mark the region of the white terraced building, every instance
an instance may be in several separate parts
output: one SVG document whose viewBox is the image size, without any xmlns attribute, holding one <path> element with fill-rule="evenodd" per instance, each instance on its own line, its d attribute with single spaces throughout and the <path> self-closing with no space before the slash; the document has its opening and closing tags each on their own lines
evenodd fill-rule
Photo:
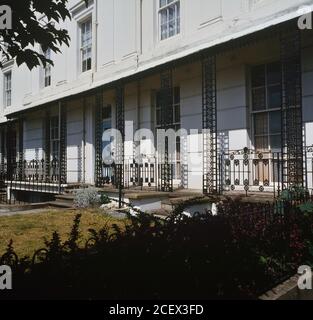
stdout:
<svg viewBox="0 0 313 320">
<path fill-rule="evenodd" d="M 73 19 L 63 24 L 71 38 L 70 47 L 61 47 L 62 54 L 44 53 L 54 61 L 54 67 L 39 68 L 29 71 L 25 66 L 17 67 L 14 61 L 6 61 L 0 78 L 1 160 L 2 183 L 10 191 L 6 196 L 27 201 L 38 201 L 40 197 L 61 193 L 69 186 L 94 185 L 98 187 L 152 190 L 171 192 L 179 189 L 194 190 L 206 193 L 229 192 L 258 192 L 276 194 L 292 185 L 300 185 L 312 189 L 313 117 L 313 31 L 309 29 L 301 30 L 297 27 L 302 5 L 311 10 L 312 0 L 93 0 L 87 9 L 82 0 L 71 0 L 68 5 Z M 150 135 L 158 129 L 187 129 L 187 136 L 176 137 L 174 150 L 152 150 L 156 139 Z M 110 148 L 102 135 L 105 129 L 118 128 L 122 134 L 123 143 Z M 105 164 L 103 156 L 108 153 L 112 156 L 122 155 L 124 160 L 120 163 Z M 148 128 L 133 138 L 130 132 Z"/>
</svg>

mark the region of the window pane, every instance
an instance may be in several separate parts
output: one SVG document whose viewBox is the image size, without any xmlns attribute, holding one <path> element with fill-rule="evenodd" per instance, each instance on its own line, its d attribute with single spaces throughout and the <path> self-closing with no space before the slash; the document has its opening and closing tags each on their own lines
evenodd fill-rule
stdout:
<svg viewBox="0 0 313 320">
<path fill-rule="evenodd" d="M 271 109 L 276 108 L 280 108 L 282 103 L 281 90 L 281 86 L 279 85 L 277 86 L 273 86 L 268 88 L 268 108 Z"/>
<path fill-rule="evenodd" d="M 281 133 L 281 112 L 279 111 L 275 112 L 270 112 L 269 119 L 269 124 L 270 128 L 269 132 L 270 134 Z"/>
<path fill-rule="evenodd" d="M 107 120 L 103 121 L 103 131 L 105 131 L 111 129 L 111 120 Z"/>
<path fill-rule="evenodd" d="M 156 114 L 156 124 L 159 125 L 161 124 L 161 110 L 159 109 L 157 109 Z"/>
<path fill-rule="evenodd" d="M 277 62 L 267 65 L 267 83 L 270 84 L 274 84 L 281 83 L 281 67 L 280 62 Z"/>
<path fill-rule="evenodd" d="M 169 21 L 173 21 L 175 17 L 175 6 L 172 6 L 168 8 L 168 17 Z"/>
<path fill-rule="evenodd" d="M 179 87 L 175 87 L 174 90 L 174 104 L 179 104 L 180 102 L 180 89 Z"/>
<path fill-rule="evenodd" d="M 252 87 L 266 86 L 265 85 L 265 66 L 263 65 L 261 66 L 257 66 L 252 68 Z"/>
<path fill-rule="evenodd" d="M 52 144 L 52 160 L 58 160 L 59 156 L 58 158 L 59 152 L 59 141 L 53 141 Z"/>
<path fill-rule="evenodd" d="M 253 89 L 252 92 L 252 107 L 253 111 L 258 111 L 266 109 L 266 99 L 265 88 L 259 88 L 257 89 Z"/>
<path fill-rule="evenodd" d="M 160 7 L 162 7 L 166 5 L 167 4 L 167 0 L 160 0 Z"/>
<path fill-rule="evenodd" d="M 174 110 L 175 114 L 175 123 L 179 123 L 180 121 L 180 105 L 176 105 L 175 108 L 175 112 Z"/>
<path fill-rule="evenodd" d="M 254 122 L 255 134 L 258 135 L 268 134 L 268 114 L 266 113 L 262 113 L 260 114 L 256 114 L 254 117 Z"/>
<path fill-rule="evenodd" d="M 82 69 L 83 73 L 85 71 L 87 71 L 87 64 L 86 60 L 84 60 L 82 65 Z"/>
<path fill-rule="evenodd" d="M 90 57 L 87 61 L 87 70 L 91 70 L 91 60 Z"/>
<path fill-rule="evenodd" d="M 271 150 L 276 152 L 281 150 L 281 135 L 274 135 L 276 136 L 271 136 L 270 139 L 270 146 Z"/>
<path fill-rule="evenodd" d="M 111 106 L 106 106 L 108 107 L 104 107 L 103 110 L 103 119 L 106 119 L 111 118 Z"/>
<path fill-rule="evenodd" d="M 261 137 L 256 137 L 255 140 L 255 149 L 258 151 L 264 151 L 268 150 L 268 138 L 267 136 L 263 136 Z"/>
<path fill-rule="evenodd" d="M 167 10 L 163 10 L 161 13 L 161 25 L 166 25 L 167 23 L 167 19 L 168 21 L 167 16 Z"/>
<path fill-rule="evenodd" d="M 167 27 L 168 26 L 164 25 L 162 26 L 161 27 L 161 38 L 162 40 L 167 38 Z"/>
</svg>

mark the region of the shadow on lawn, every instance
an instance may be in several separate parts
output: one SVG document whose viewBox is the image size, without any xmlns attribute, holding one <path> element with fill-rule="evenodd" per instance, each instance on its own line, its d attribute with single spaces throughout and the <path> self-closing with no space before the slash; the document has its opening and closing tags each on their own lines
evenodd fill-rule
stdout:
<svg viewBox="0 0 313 320">
<path fill-rule="evenodd" d="M 114 224 L 113 231 L 106 227 L 98 232 L 90 229 L 90 238 L 83 249 L 78 247 L 80 215 L 76 216 L 73 227 L 68 240 L 62 244 L 58 232 L 54 233 L 51 240 L 46 242 L 46 248 L 37 251 L 32 259 L 28 258 L 19 259 L 15 253 L 11 242 L 0 263 L 10 265 L 13 270 L 13 291 L 6 293 L 8 299 L 26 298 L 31 299 L 65 299 L 69 298 L 84 299 L 233 299 L 255 298 L 261 293 L 294 272 L 303 261 L 310 257 L 307 243 L 313 243 L 312 230 L 313 220 L 311 215 L 303 214 L 296 206 L 284 205 L 284 210 L 277 211 L 277 205 L 246 204 L 239 202 L 230 202 L 219 205 L 219 215 L 214 216 L 209 212 L 188 218 L 181 214 L 184 208 L 192 203 L 188 202 L 177 208 L 171 217 L 164 221 L 142 213 L 137 218 L 129 217 L 131 223 L 126 223 L 123 229 Z"/>
</svg>

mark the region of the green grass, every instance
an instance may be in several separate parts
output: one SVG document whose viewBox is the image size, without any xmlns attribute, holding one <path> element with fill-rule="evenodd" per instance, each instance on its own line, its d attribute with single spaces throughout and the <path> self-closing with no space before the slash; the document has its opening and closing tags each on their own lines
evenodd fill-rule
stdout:
<svg viewBox="0 0 313 320">
<path fill-rule="evenodd" d="M 72 211 L 54 210 L 52 211 L 33 214 L 8 216 L 9 217 L 0 217 L 0 258 L 5 251 L 10 240 L 13 239 L 13 248 L 19 257 L 32 256 L 36 250 L 43 248 L 45 239 L 51 239 L 53 232 L 57 231 L 63 241 L 67 240 L 75 217 L 80 212 L 82 215 L 80 227 L 81 237 L 79 243 L 83 247 L 89 236 L 88 228 L 98 230 L 107 225 L 110 226 L 117 224 L 123 226 L 125 222 L 120 220 L 116 220 L 105 215 L 97 210 L 78 210 Z"/>
</svg>

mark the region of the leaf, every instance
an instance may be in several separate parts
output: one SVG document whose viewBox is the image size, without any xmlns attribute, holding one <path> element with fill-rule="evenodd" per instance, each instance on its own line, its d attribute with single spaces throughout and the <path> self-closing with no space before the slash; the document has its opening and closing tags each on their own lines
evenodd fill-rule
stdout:
<svg viewBox="0 0 313 320">
<path fill-rule="evenodd" d="M 260 256 L 259 260 L 260 264 L 265 265 L 267 264 L 268 259 L 263 256 Z"/>
<path fill-rule="evenodd" d="M 44 0 L 25 0 L 21 1 L 10 1 L 10 5 L 13 13 L 12 20 L 13 30 L 0 30 L 0 36 L 7 47 L 2 47 L 0 51 L 9 59 L 15 59 L 18 66 L 25 63 L 30 70 L 43 64 L 54 64 L 49 60 L 45 60 L 41 55 L 41 48 L 49 48 L 56 53 L 60 53 L 60 47 L 63 45 L 69 46 L 70 37 L 67 30 L 60 28 L 60 23 L 72 17 L 67 7 L 69 0 Z M 46 19 L 37 19 L 43 15 Z"/>
</svg>

